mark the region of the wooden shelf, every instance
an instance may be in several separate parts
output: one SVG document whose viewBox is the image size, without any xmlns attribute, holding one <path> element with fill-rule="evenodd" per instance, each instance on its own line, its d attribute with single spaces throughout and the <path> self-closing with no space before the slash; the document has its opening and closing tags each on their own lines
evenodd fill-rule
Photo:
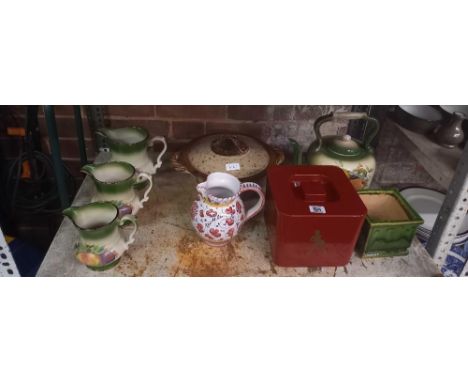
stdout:
<svg viewBox="0 0 468 382">
<path fill-rule="evenodd" d="M 412 154 L 430 175 L 446 190 L 447 190 L 454 175 L 460 157 L 462 153 L 461 149 L 457 147 L 452 149 L 445 148 L 435 143 L 425 136 L 419 134 L 408 130 L 391 121 L 386 121 L 390 125 L 385 128 L 394 128 L 402 138 L 402 143 Z"/>
</svg>

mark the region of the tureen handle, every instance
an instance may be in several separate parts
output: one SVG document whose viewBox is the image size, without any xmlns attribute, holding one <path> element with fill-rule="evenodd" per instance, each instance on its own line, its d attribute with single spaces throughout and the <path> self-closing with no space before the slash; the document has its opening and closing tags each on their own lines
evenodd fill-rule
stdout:
<svg viewBox="0 0 468 382">
<path fill-rule="evenodd" d="M 258 184 L 251 182 L 245 182 L 247 183 L 242 183 L 240 186 L 240 193 L 242 193 L 248 191 L 252 191 L 258 194 L 259 198 L 259 199 L 255 205 L 251 207 L 247 212 L 246 210 L 246 215 L 244 221 L 242 222 L 245 222 L 259 213 L 263 207 L 265 203 L 265 197 L 263 192 L 261 188 Z"/>
<path fill-rule="evenodd" d="M 155 171 L 161 167 L 162 163 L 161 159 L 167 150 L 167 143 L 165 138 L 161 136 L 154 136 L 149 142 L 148 146 L 153 146 L 155 141 L 158 141 L 163 143 L 163 149 L 159 154 L 153 168 L 154 172 Z"/>
<path fill-rule="evenodd" d="M 137 229 L 137 225 L 135 216 L 128 214 L 130 215 L 126 215 L 121 218 L 119 223 L 119 227 L 122 227 L 127 221 L 133 224 L 133 229 L 129 236 L 129 238 L 125 242 L 125 246 L 127 250 L 129 246 L 129 245 L 133 243 L 135 239 L 134 238 Z"/>
<path fill-rule="evenodd" d="M 152 176 L 151 176 L 146 173 L 140 173 L 137 177 L 135 185 L 145 181 L 146 180 L 147 180 L 149 184 L 146 190 L 145 191 L 143 198 L 140 201 L 141 205 L 147 201 L 149 200 L 149 193 L 151 190 L 153 186 Z"/>
<path fill-rule="evenodd" d="M 191 174 L 182 162 L 181 155 L 181 151 L 176 151 L 178 152 L 173 153 L 171 160 L 172 167 L 173 167 L 175 171 L 184 172 Z"/>
</svg>

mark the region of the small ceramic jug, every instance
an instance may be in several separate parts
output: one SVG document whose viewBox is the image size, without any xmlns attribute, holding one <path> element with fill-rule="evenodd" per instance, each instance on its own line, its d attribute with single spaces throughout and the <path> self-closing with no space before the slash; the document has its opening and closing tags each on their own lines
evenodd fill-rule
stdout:
<svg viewBox="0 0 468 382">
<path fill-rule="evenodd" d="M 242 225 L 248 220 L 260 212 L 263 207 L 265 202 L 265 198 L 260 186 L 258 184 L 250 182 L 242 183 L 235 177 L 229 174 L 220 172 L 214 172 L 209 175 L 206 181 L 197 185 L 198 197 L 192 204 L 192 223 L 199 236 L 208 244 L 212 246 L 223 246 L 229 243 L 230 240 L 237 235 Z M 258 194 L 259 199 L 253 207 L 246 211 L 243 202 L 240 197 L 240 194 L 247 191 L 253 191 Z"/>
<path fill-rule="evenodd" d="M 453 148 L 463 142 L 464 138 L 464 133 L 462 128 L 462 124 L 465 118 L 464 114 L 460 112 L 454 112 L 451 117 L 448 123 L 440 125 L 434 130 L 434 137 L 437 143 L 447 148 Z"/>
<path fill-rule="evenodd" d="M 81 171 L 89 175 L 95 184 L 96 192 L 91 201 L 110 201 L 117 205 L 121 216 L 128 214 L 136 215 L 143 205 L 149 198 L 149 193 L 153 185 L 151 176 L 145 173 L 136 174 L 136 170 L 131 164 L 124 162 L 109 162 L 101 164 L 89 164 L 82 167 Z M 135 188 L 139 189 L 143 182 L 147 187 L 141 200 L 135 191 Z"/>
<path fill-rule="evenodd" d="M 134 126 L 114 129 L 110 129 L 102 128 L 96 132 L 105 137 L 111 152 L 111 161 L 122 161 L 130 163 L 140 172 L 144 172 L 151 175 L 155 174 L 157 169 L 161 167 L 162 163 L 161 159 L 167 149 L 167 144 L 165 138 L 161 136 L 157 136 L 150 138 L 147 130 L 140 127 Z M 153 163 L 148 154 L 148 147 L 152 147 L 157 140 L 163 144 L 163 149 L 158 155 L 155 163 Z"/>
<path fill-rule="evenodd" d="M 134 241 L 134 237 L 137 227 L 135 217 L 131 215 L 126 215 L 119 219 L 119 210 L 113 203 L 107 202 L 95 202 L 79 207 L 71 207 L 64 210 L 63 214 L 68 217 L 79 231 L 79 240 L 75 247 L 75 257 L 82 263 L 92 270 L 106 270 L 116 265 L 123 254 Z M 128 222 L 133 223 L 133 229 L 126 241 L 118 229 Z"/>
</svg>

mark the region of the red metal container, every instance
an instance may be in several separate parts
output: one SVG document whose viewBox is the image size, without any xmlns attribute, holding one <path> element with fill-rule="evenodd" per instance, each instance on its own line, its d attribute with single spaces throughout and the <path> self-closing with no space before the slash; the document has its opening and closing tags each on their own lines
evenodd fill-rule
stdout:
<svg viewBox="0 0 468 382">
<path fill-rule="evenodd" d="M 333 166 L 275 166 L 268 169 L 268 177 L 267 200 L 265 208 L 265 218 L 269 234 L 274 262 L 280 266 L 303 267 L 338 266 L 346 265 L 351 257 L 367 212 L 366 208 L 344 172 L 340 168 Z"/>
</svg>

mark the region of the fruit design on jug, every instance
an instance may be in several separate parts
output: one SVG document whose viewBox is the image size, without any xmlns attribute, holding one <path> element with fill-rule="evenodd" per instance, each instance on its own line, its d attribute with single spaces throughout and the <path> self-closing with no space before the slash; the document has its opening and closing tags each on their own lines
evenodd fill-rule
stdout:
<svg viewBox="0 0 468 382">
<path fill-rule="evenodd" d="M 105 266 L 115 261 L 118 255 L 115 251 L 111 251 L 107 250 L 103 245 L 97 245 L 85 244 L 81 242 L 75 245 L 75 255 L 78 260 L 83 264 L 92 267 L 100 267 Z"/>
<path fill-rule="evenodd" d="M 132 205 L 123 202 L 119 200 L 113 200 L 109 201 L 111 202 L 115 205 L 116 205 L 119 210 L 119 217 L 121 217 L 125 215 L 129 215 L 132 213 L 133 209 Z"/>
</svg>

